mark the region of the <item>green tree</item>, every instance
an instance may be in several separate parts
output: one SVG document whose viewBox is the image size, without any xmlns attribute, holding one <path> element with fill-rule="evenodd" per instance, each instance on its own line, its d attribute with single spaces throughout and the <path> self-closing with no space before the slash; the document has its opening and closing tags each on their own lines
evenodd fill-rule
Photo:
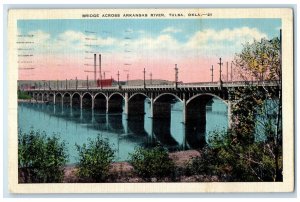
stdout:
<svg viewBox="0 0 300 202">
<path fill-rule="evenodd" d="M 94 140 L 88 139 L 88 144 L 84 144 L 81 146 L 76 144 L 77 149 L 79 153 L 79 161 L 76 166 L 78 169 L 78 176 L 83 179 L 92 182 L 103 182 L 108 179 L 110 166 L 114 158 L 114 152 L 111 148 L 107 139 L 103 139 L 100 135 Z"/>
<path fill-rule="evenodd" d="M 271 40 L 261 39 L 262 40 L 244 44 L 243 50 L 238 54 L 236 54 L 235 61 L 236 69 L 239 73 L 239 77 L 245 81 L 256 81 L 241 89 L 236 89 L 229 95 L 235 99 L 232 109 L 232 130 L 231 137 L 232 143 L 229 151 L 236 156 L 241 161 L 240 165 L 251 175 L 259 180 L 266 181 L 282 181 L 282 147 L 281 112 L 282 107 L 281 100 L 281 44 L 280 39 L 276 38 Z M 275 84 L 275 87 L 270 88 L 267 84 Z"/>
<path fill-rule="evenodd" d="M 23 91 L 18 90 L 18 99 L 31 99 L 31 96 L 27 93 Z"/>
<path fill-rule="evenodd" d="M 169 158 L 168 151 L 165 149 L 160 147 L 148 148 L 142 148 L 140 147 L 135 149 L 134 153 L 131 154 L 131 157 L 130 162 L 133 166 L 135 170 L 135 172 L 145 180 L 149 180 L 154 177 L 161 179 L 165 177 L 170 177 L 174 174 L 175 168 L 174 162 Z"/>
<path fill-rule="evenodd" d="M 240 53 L 236 54 L 235 61 L 236 70 L 235 71 L 239 76 L 235 79 L 243 80 L 247 85 L 242 88 L 237 88 L 228 93 L 232 103 L 232 126 L 227 135 L 217 132 L 211 134 L 212 147 L 203 149 L 203 158 L 194 158 L 189 167 L 193 174 L 215 174 L 227 181 L 282 181 L 282 147 L 281 114 L 281 79 L 280 40 L 277 38 L 270 40 L 263 39 L 252 43 L 246 43 Z M 225 138 L 220 141 L 220 135 Z M 270 82 L 275 86 L 269 87 Z"/>
<path fill-rule="evenodd" d="M 56 135 L 50 136 L 52 137 L 47 137 L 45 132 L 35 131 L 31 130 L 29 133 L 25 133 L 20 130 L 18 140 L 18 158 L 19 172 L 20 182 L 31 183 L 41 183 L 62 182 L 64 175 L 64 167 L 67 161 L 68 156 L 66 150 L 65 143 L 60 141 L 60 138 Z"/>
</svg>

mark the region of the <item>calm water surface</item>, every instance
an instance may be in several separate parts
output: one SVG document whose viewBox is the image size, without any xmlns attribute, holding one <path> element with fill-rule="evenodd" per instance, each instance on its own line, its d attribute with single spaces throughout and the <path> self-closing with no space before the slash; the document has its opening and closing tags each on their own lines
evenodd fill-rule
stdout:
<svg viewBox="0 0 300 202">
<path fill-rule="evenodd" d="M 186 138 L 184 125 L 182 122 L 182 104 L 178 102 L 172 105 L 171 118 L 171 123 L 166 123 L 162 120 L 154 123 L 152 118 L 149 118 L 150 114 L 150 104 L 145 100 L 145 115 L 141 117 L 135 117 L 130 119 L 124 114 L 108 114 L 97 111 L 85 109 L 71 108 L 66 106 L 41 104 L 23 103 L 18 103 L 18 128 L 25 132 L 29 132 L 31 129 L 45 131 L 47 135 L 59 134 L 62 140 L 66 141 L 69 154 L 69 164 L 76 163 L 78 160 L 75 144 L 81 145 L 87 142 L 88 138 L 95 139 L 99 134 L 108 139 L 111 146 L 116 152 L 116 156 L 115 161 L 124 161 L 128 159 L 130 153 L 134 151 L 135 147 L 140 146 L 146 147 L 151 145 L 160 144 L 165 146 L 172 150 L 178 150 L 196 148 L 198 143 L 195 139 L 190 140 Z M 206 137 L 207 139 L 211 131 L 218 130 L 226 130 L 228 125 L 227 112 L 227 106 L 221 101 L 217 99 L 213 99 L 212 106 L 207 106 L 206 115 Z M 158 130 L 160 134 L 155 134 Z"/>
</svg>

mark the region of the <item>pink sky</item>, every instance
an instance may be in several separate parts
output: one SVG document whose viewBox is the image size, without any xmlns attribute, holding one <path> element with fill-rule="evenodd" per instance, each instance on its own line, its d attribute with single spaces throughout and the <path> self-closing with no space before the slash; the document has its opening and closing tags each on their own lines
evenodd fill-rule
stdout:
<svg viewBox="0 0 300 202">
<path fill-rule="evenodd" d="M 118 69 L 120 73 L 120 80 L 126 80 L 127 72 L 123 70 L 129 70 L 129 80 L 143 79 L 143 68 L 146 67 L 146 80 L 150 78 L 150 71 L 152 74 L 152 79 L 174 80 L 175 76 L 175 72 L 174 68 L 176 62 L 179 69 L 179 81 L 188 82 L 204 82 L 211 81 L 211 74 L 210 70 L 212 63 L 214 66 L 214 81 L 219 80 L 219 68 L 218 64 L 219 58 L 210 58 L 205 57 L 201 58 L 191 58 L 176 60 L 176 58 L 170 59 L 156 58 L 158 59 L 140 59 L 136 62 L 134 62 L 129 66 L 124 66 L 124 62 L 115 58 L 112 60 L 106 61 L 103 57 L 102 72 L 106 70 L 106 78 L 110 78 L 112 76 L 116 81 Z M 35 63 L 43 65 L 33 65 L 34 70 L 19 70 L 19 80 L 56 80 L 75 79 L 76 76 L 79 79 L 86 79 L 87 74 L 91 80 L 94 78 L 94 73 L 88 73 L 83 71 L 86 70 L 94 71 L 94 66 L 84 66 L 84 60 L 80 57 L 69 56 L 64 58 L 60 57 L 50 56 L 44 57 L 35 57 Z M 223 61 L 222 73 L 224 78 L 226 78 L 226 61 L 229 61 L 229 75 L 230 73 L 230 62 L 232 59 L 228 58 L 224 58 Z M 98 70 L 98 59 L 97 57 L 97 72 Z M 99 73 L 97 73 L 97 78 L 99 78 Z M 91 60 L 91 64 L 93 64 L 93 60 Z M 22 68 L 22 65 L 18 66 Z"/>
</svg>

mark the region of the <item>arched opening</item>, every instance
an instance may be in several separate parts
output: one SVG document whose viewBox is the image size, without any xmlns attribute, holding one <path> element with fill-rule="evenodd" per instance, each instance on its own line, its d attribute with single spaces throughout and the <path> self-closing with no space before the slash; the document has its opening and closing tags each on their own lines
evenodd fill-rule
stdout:
<svg viewBox="0 0 300 202">
<path fill-rule="evenodd" d="M 137 93 L 138 94 L 134 94 L 129 98 L 128 103 L 128 120 L 127 118 L 128 129 L 129 133 L 134 135 L 137 136 L 147 136 L 146 127 L 149 127 L 144 124 L 148 121 L 144 119 L 149 119 L 151 112 L 151 102 L 149 98 L 145 94 Z M 151 129 L 147 130 L 151 132 Z"/>
<path fill-rule="evenodd" d="M 74 93 L 71 98 L 72 100 L 71 99 L 72 105 L 72 107 L 79 108 L 80 108 L 81 102 L 81 97 L 79 93 Z"/>
<path fill-rule="evenodd" d="M 154 100 L 153 107 L 153 132 L 156 138 L 163 144 L 175 148 L 182 144 L 184 135 L 183 133 L 182 114 L 182 103 L 179 97 L 173 94 L 167 93 L 159 96 Z"/>
<path fill-rule="evenodd" d="M 63 97 L 63 102 L 64 106 L 70 106 L 71 104 L 71 94 L 69 93 L 65 93 Z"/>
<path fill-rule="evenodd" d="M 187 101 L 186 110 L 186 123 L 185 127 L 186 141 L 188 143 L 189 147 L 195 149 L 204 147 L 210 138 L 213 132 L 222 131 L 227 130 L 228 126 L 227 109 L 227 105 L 225 101 L 218 97 L 214 95 L 210 94 L 199 94 L 194 96 Z"/>
<path fill-rule="evenodd" d="M 43 100 L 44 102 L 48 102 L 48 95 L 49 94 L 45 93 L 43 95 Z"/>
<path fill-rule="evenodd" d="M 124 104 L 124 98 L 121 94 L 117 93 L 115 93 L 111 95 L 108 100 L 108 110 L 109 114 L 107 115 L 108 117 L 108 130 L 112 131 L 119 134 L 124 133 L 123 118 L 123 113 L 122 115 Z"/>
<path fill-rule="evenodd" d="M 42 101 L 43 99 L 43 94 L 41 93 L 39 93 L 37 97 L 38 102 L 39 101 Z"/>
<path fill-rule="evenodd" d="M 38 93 L 33 93 L 32 96 L 34 100 L 37 100 L 38 95 L 36 94 Z"/>
<path fill-rule="evenodd" d="M 82 108 L 92 109 L 92 99 L 93 99 L 91 94 L 89 93 L 85 93 L 82 98 Z"/>
<path fill-rule="evenodd" d="M 62 95 L 63 94 L 59 93 L 57 95 L 56 93 L 55 100 L 55 104 L 62 104 Z"/>
<path fill-rule="evenodd" d="M 111 113 L 122 113 L 123 111 L 124 102 L 124 98 L 121 94 L 117 93 L 112 94 L 109 98 L 108 103 L 108 112 Z"/>
<path fill-rule="evenodd" d="M 99 93 L 95 95 L 94 102 L 94 110 L 100 111 L 102 112 L 106 112 L 106 105 L 107 99 L 105 95 L 101 93 Z"/>
<path fill-rule="evenodd" d="M 48 97 L 48 100 L 50 104 L 55 104 L 54 101 L 54 94 L 52 93 L 50 93 Z"/>
</svg>

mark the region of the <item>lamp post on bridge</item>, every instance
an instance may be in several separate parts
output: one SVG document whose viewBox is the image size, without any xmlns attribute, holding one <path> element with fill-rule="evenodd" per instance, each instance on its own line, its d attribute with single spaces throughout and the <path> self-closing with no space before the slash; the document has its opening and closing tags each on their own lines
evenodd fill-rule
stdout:
<svg viewBox="0 0 300 202">
<path fill-rule="evenodd" d="M 117 76 L 118 80 L 117 79 L 118 88 L 120 88 L 119 82 L 119 78 L 120 74 L 118 70 Z"/>
<path fill-rule="evenodd" d="M 150 85 L 152 85 L 152 72 L 150 72 Z"/>
<path fill-rule="evenodd" d="M 223 66 L 222 60 L 223 59 L 219 58 L 219 63 L 218 63 L 220 68 L 219 71 L 219 77 L 220 87 L 222 87 L 222 78 L 221 80 L 222 68 L 221 70 L 222 64 Z"/>
<path fill-rule="evenodd" d="M 211 68 L 210 67 L 211 73 L 211 82 L 213 82 L 213 72 L 214 68 L 213 70 L 213 64 Z"/>
<path fill-rule="evenodd" d="M 144 85 L 143 83 L 144 87 L 145 88 L 146 88 L 146 84 L 145 77 L 146 72 L 145 67 L 143 72 L 144 76 Z"/>
<path fill-rule="evenodd" d="M 76 76 L 75 81 L 76 79 L 75 83 L 75 87 L 77 91 L 78 85 L 78 81 Z"/>
<path fill-rule="evenodd" d="M 87 74 L 87 81 L 86 79 L 87 85 L 87 89 L 89 89 L 89 85 L 88 76 Z"/>
<path fill-rule="evenodd" d="M 175 69 L 174 67 L 175 71 L 175 87 L 177 90 L 178 84 L 178 68 L 176 63 L 175 65 Z"/>
</svg>

